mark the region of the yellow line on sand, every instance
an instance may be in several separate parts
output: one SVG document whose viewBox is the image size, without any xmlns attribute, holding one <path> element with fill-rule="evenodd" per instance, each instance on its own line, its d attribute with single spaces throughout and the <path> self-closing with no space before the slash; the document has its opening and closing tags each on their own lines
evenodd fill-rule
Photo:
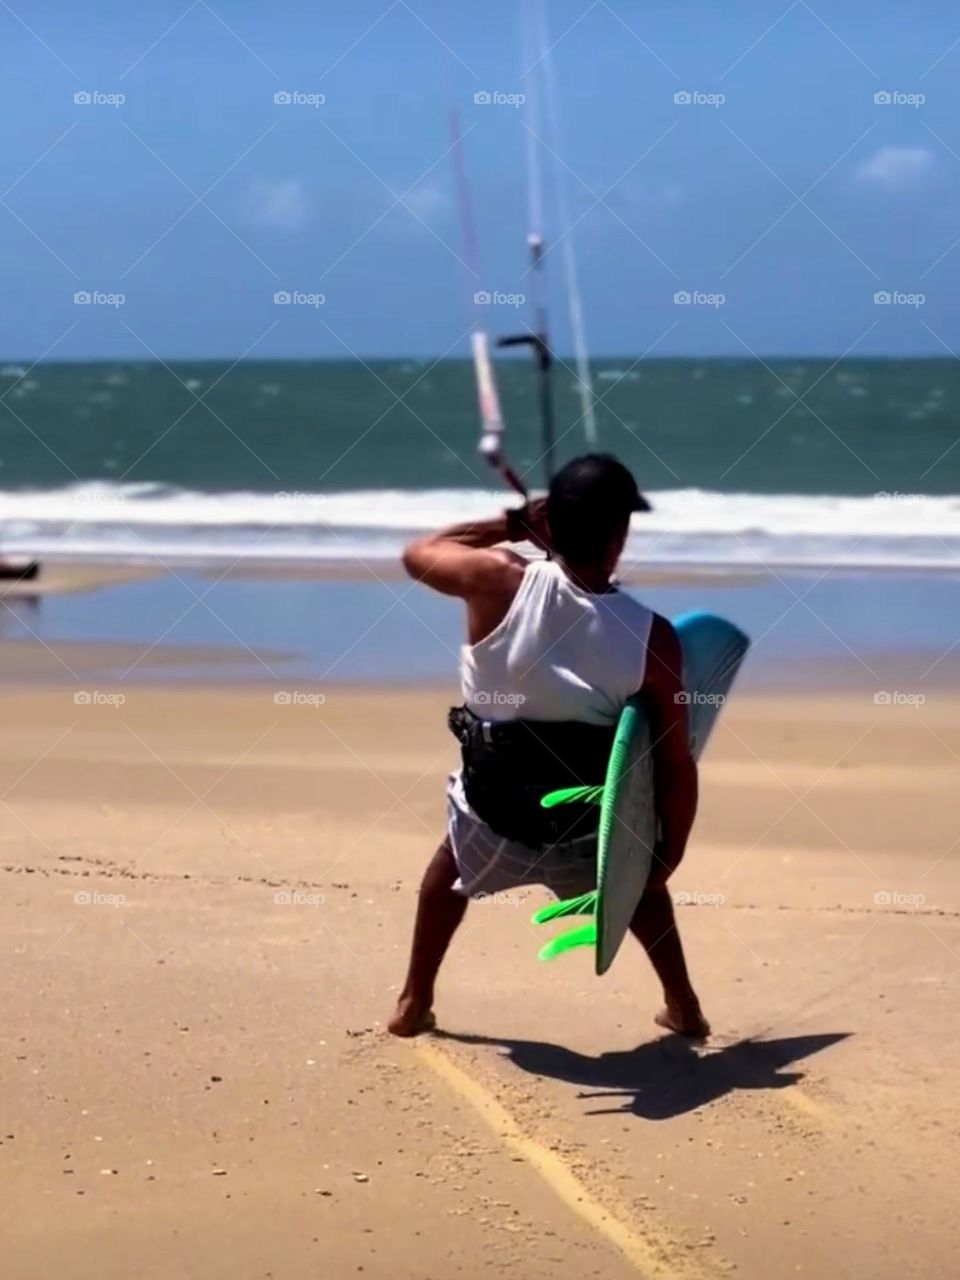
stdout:
<svg viewBox="0 0 960 1280">
<path fill-rule="evenodd" d="M 532 1165 L 557 1196 L 595 1231 L 606 1238 L 635 1267 L 645 1275 L 672 1280 L 700 1280 L 711 1273 L 690 1265 L 690 1259 L 683 1257 L 676 1263 L 665 1261 L 664 1254 L 677 1251 L 675 1243 L 664 1241 L 659 1245 L 643 1237 L 615 1216 L 591 1195 L 561 1157 L 523 1132 L 516 1120 L 486 1089 L 454 1063 L 449 1056 L 424 1037 L 415 1042 L 418 1051 L 428 1065 L 473 1108 L 506 1145 Z"/>
</svg>

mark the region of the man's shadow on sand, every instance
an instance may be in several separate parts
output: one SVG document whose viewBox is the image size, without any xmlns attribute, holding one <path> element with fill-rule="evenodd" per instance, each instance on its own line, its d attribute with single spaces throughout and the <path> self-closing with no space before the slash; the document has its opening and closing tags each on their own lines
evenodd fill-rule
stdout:
<svg viewBox="0 0 960 1280">
<path fill-rule="evenodd" d="M 606 1052 L 594 1058 L 551 1043 L 436 1031 L 435 1036 L 466 1044 L 496 1046 L 504 1049 L 509 1060 L 521 1070 L 582 1086 L 577 1096 L 588 1100 L 619 1099 L 622 1105 L 589 1109 L 585 1115 L 632 1114 L 650 1120 L 665 1120 L 693 1110 L 737 1090 L 778 1089 L 788 1087 L 803 1079 L 804 1072 L 786 1072 L 781 1069 L 845 1039 L 850 1033 L 826 1033 L 767 1040 L 744 1039 L 718 1048 L 695 1048 L 688 1040 L 671 1034 L 628 1051 Z"/>
</svg>

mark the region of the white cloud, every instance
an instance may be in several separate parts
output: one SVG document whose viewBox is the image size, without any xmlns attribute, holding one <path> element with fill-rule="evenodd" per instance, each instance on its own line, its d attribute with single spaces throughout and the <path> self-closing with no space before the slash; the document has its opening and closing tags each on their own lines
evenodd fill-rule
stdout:
<svg viewBox="0 0 960 1280">
<path fill-rule="evenodd" d="M 310 205 L 301 179 L 283 179 L 270 182 L 259 182 L 253 193 L 252 212 L 254 221 L 269 227 L 286 230 L 296 230 L 305 226 L 310 214 Z"/>
<path fill-rule="evenodd" d="M 682 186 L 673 183 L 660 189 L 656 192 L 654 200 L 655 204 L 664 209 L 670 209 L 678 207 L 684 204 L 686 200 L 686 194 Z"/>
<path fill-rule="evenodd" d="M 861 165 L 855 174 L 860 181 L 876 183 L 890 190 L 902 190 L 930 171 L 934 161 L 933 153 L 928 148 L 914 147 L 884 146 Z"/>
<path fill-rule="evenodd" d="M 429 224 L 446 213 L 450 206 L 451 200 L 445 188 L 439 183 L 424 181 L 417 185 L 404 196 L 403 203 L 411 213 Z"/>
</svg>

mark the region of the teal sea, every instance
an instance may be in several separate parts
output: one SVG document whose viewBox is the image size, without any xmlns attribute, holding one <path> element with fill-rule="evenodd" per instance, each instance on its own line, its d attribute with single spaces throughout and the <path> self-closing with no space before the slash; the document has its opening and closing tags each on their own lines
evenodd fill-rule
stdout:
<svg viewBox="0 0 960 1280">
<path fill-rule="evenodd" d="M 476 451 L 478 427 L 472 365 L 465 360 L 341 362 L 6 363 L 0 366 L 0 528 L 5 546 L 35 553 L 133 559 L 147 555 L 212 560 L 241 556 L 295 560 L 392 558 L 411 531 L 490 510 L 504 498 Z M 952 567 L 960 545 L 960 364 L 951 360 L 772 360 L 595 358 L 597 441 L 587 441 L 573 369 L 560 362 L 555 380 L 560 460 L 595 446 L 622 456 L 653 498 L 655 511 L 634 528 L 629 556 L 659 563 Z M 497 362 L 510 461 L 536 485 L 542 473 L 533 376 L 527 362 L 511 359 Z"/>
</svg>

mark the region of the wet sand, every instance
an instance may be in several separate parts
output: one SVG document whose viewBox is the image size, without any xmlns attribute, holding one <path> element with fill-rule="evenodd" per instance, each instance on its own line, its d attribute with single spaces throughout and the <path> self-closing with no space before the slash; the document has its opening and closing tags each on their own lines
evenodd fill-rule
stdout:
<svg viewBox="0 0 960 1280">
<path fill-rule="evenodd" d="M 463 629 L 459 602 L 390 576 L 311 576 L 316 566 L 251 566 L 248 562 L 212 567 L 58 565 L 44 565 L 47 595 L 0 597 L 0 679 L 73 680 L 88 677 L 119 682 L 312 682 L 328 687 L 350 684 L 441 684 L 455 668 Z M 741 626 L 754 641 L 739 687 L 805 690 L 816 687 L 927 691 L 960 686 L 960 651 L 956 643 L 956 578 L 945 575 L 807 573 L 747 577 L 724 574 L 647 581 L 630 586 L 653 608 L 673 619 L 693 609 L 718 613 Z"/>
<path fill-rule="evenodd" d="M 41 571 L 35 579 L 29 580 L 12 579 L 0 581 L 0 599 L 37 598 L 63 594 L 95 592 L 106 588 L 163 576 L 168 570 L 163 564 L 145 565 L 126 565 L 77 561 L 45 561 L 41 561 Z"/>
</svg>

